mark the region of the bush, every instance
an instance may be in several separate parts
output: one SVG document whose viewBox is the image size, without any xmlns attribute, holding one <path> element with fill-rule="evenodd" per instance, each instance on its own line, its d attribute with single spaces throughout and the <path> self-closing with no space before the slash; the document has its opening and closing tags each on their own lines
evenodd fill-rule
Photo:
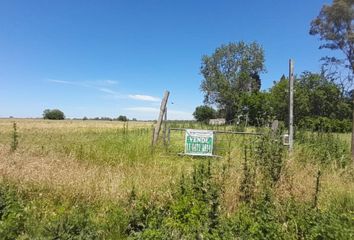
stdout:
<svg viewBox="0 0 354 240">
<path fill-rule="evenodd" d="M 346 119 L 342 120 L 337 119 L 333 119 L 325 117 L 306 117 L 302 120 L 301 120 L 298 126 L 302 129 L 314 131 L 327 132 L 338 132 L 342 133 L 351 132 L 352 128 L 352 126 L 351 121 Z"/>
<path fill-rule="evenodd" d="M 350 161 L 349 147 L 348 143 L 344 140 L 340 138 L 339 134 L 318 132 L 319 133 L 308 133 L 310 132 L 299 131 L 296 137 L 297 141 L 301 147 L 300 149 L 302 154 L 306 156 L 305 161 L 308 161 L 309 155 L 315 162 L 327 165 L 331 163 L 335 163 L 339 167 L 345 167 Z"/>
<path fill-rule="evenodd" d="M 116 119 L 119 121 L 124 121 L 124 122 L 128 121 L 128 118 L 125 116 L 121 115 Z"/>
<path fill-rule="evenodd" d="M 194 117 L 197 121 L 202 122 L 208 122 L 210 118 L 211 119 L 212 119 L 216 117 L 216 111 L 211 107 L 204 105 L 202 106 L 200 106 L 196 107 L 195 112 L 193 114 Z"/>
<path fill-rule="evenodd" d="M 45 111 L 44 109 L 43 116 L 44 119 L 57 120 L 61 120 L 65 119 L 65 116 L 63 112 L 62 111 L 58 109 L 54 109 L 50 110 L 51 109 L 46 109 Z"/>
<path fill-rule="evenodd" d="M 217 230 L 220 223 L 220 194 L 221 187 L 212 176 L 210 162 L 208 165 L 202 164 L 195 167 L 192 176 L 188 178 L 181 177 L 179 189 L 175 192 L 173 200 L 160 207 L 152 203 L 145 201 L 139 201 L 133 204 L 134 208 L 131 214 L 127 233 L 137 239 L 198 239 L 202 238 L 209 239 L 217 235 Z"/>
<path fill-rule="evenodd" d="M 23 203 L 14 190 L 5 185 L 1 185 L 0 188 L 0 239 L 16 239 L 24 231 L 25 227 L 25 218 L 26 216 Z"/>
</svg>

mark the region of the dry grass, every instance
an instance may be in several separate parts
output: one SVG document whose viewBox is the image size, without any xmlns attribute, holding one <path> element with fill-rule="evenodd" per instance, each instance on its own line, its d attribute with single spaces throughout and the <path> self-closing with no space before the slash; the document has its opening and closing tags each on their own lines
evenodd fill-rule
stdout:
<svg viewBox="0 0 354 240">
<path fill-rule="evenodd" d="M 117 201 L 126 199 L 133 186 L 139 194 L 144 193 L 164 199 L 171 197 L 172 191 L 183 171 L 189 173 L 194 164 L 200 160 L 165 153 L 163 149 L 158 149 L 151 158 L 148 151 L 142 152 L 133 162 L 125 158 L 114 165 L 80 159 L 74 154 L 63 154 L 58 147 L 69 139 L 76 141 L 80 144 L 91 143 L 92 139 L 87 134 L 95 135 L 100 134 L 104 136 L 124 127 L 124 123 L 104 121 L 55 121 L 33 120 L 17 120 L 20 137 L 19 149 L 14 153 L 9 152 L 13 119 L 0 119 L 0 135 L 4 137 L 0 141 L 0 179 L 16 183 L 22 189 L 29 192 L 34 188 L 44 189 L 68 197 L 78 195 L 82 195 L 91 200 L 112 200 Z M 294 198 L 301 201 L 311 202 L 313 198 L 315 185 L 315 177 L 319 166 L 311 164 L 297 163 L 297 156 L 296 152 L 286 165 L 276 190 L 276 195 L 279 200 Z M 230 166 L 225 184 L 224 205 L 228 212 L 232 212 L 236 209 L 239 202 L 239 190 L 242 177 L 242 149 L 240 146 L 233 149 L 230 163 L 227 158 L 214 160 L 220 170 L 222 164 L 229 164 Z M 345 175 L 347 171 L 339 171 L 328 169 L 323 171 L 321 182 L 320 204 L 325 207 L 329 204 L 330 200 L 339 195 L 353 195 L 354 191 L 353 177 Z M 151 128 L 151 123 L 129 122 L 128 129 Z M 261 179 L 260 178 L 257 187 L 262 188 Z M 53 138 L 60 132 L 60 139 Z M 128 159 L 130 155 L 122 155 Z M 111 140 L 107 139 L 109 145 Z"/>
<path fill-rule="evenodd" d="M 12 119 L 0 119 L 0 132 L 7 132 L 12 131 L 12 126 L 13 122 L 16 122 L 22 130 L 28 130 L 32 131 L 37 129 L 42 130 L 50 129 L 51 130 L 56 129 L 54 130 L 73 131 L 78 131 L 88 129 L 92 130 L 101 129 L 112 129 L 123 128 L 126 123 L 117 121 L 112 121 L 90 120 L 85 121 L 81 120 L 53 120 L 31 119 Z M 153 124 L 153 122 L 140 122 L 128 121 L 128 127 L 135 128 L 142 128 L 151 127 Z"/>
<path fill-rule="evenodd" d="M 70 196 L 80 194 L 92 199 L 100 199 L 121 200 L 126 198 L 133 186 L 138 192 L 153 195 L 163 195 L 167 198 L 170 194 L 169 187 L 171 183 L 176 182 L 176 178 L 185 170 L 182 165 L 174 164 L 161 164 L 155 163 L 131 165 L 118 165 L 114 166 L 104 165 L 97 165 L 75 160 L 71 158 L 61 158 L 32 156 L 25 153 L 17 153 L 11 154 L 3 145 L 0 150 L 0 176 L 5 179 L 15 183 L 24 188 L 30 187 L 35 185 L 42 188 L 51 189 L 62 194 Z"/>
</svg>

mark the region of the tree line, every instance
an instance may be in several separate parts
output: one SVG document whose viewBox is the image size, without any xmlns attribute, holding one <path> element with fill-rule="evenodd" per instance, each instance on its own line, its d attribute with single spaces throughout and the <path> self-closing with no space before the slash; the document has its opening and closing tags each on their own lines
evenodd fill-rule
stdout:
<svg viewBox="0 0 354 240">
<path fill-rule="evenodd" d="M 351 127 L 350 123 L 352 106 L 350 91 L 346 91 L 338 84 L 326 75 L 325 72 L 316 73 L 310 72 L 305 72 L 300 75 L 295 77 L 294 94 L 294 113 L 295 117 L 294 122 L 297 126 L 319 130 L 322 126 L 322 130 L 337 131 L 350 131 Z M 209 105 L 198 106 L 193 114 L 197 121 L 207 121 L 212 118 L 225 118 L 230 123 L 238 123 L 247 120 L 250 125 L 257 126 L 265 126 L 275 119 L 288 123 L 288 79 L 283 75 L 278 81 L 274 81 L 273 85 L 269 90 L 261 91 L 258 88 L 251 91 L 239 91 L 236 89 L 232 90 L 232 87 L 226 91 L 230 91 L 229 98 L 221 101 L 207 101 Z M 222 101 L 227 102 L 227 105 L 222 103 Z M 220 90 L 225 91 L 225 87 Z"/>
<path fill-rule="evenodd" d="M 353 116 L 353 98 L 352 87 L 354 71 L 354 29 L 353 25 L 354 15 L 354 0 L 334 0 L 332 5 L 324 5 L 319 14 L 310 24 L 309 35 L 318 36 L 322 44 L 319 49 L 324 48 L 341 51 L 344 56 L 343 60 L 332 56 L 325 56 L 321 59 L 322 67 L 319 72 L 305 72 L 295 77 L 294 96 L 294 107 L 295 125 L 303 127 L 308 127 L 315 130 L 342 131 L 348 131 L 352 129 L 350 121 Z M 249 44 L 242 41 L 223 45 L 216 49 L 214 53 L 209 56 L 203 56 L 202 60 L 201 71 L 203 78 L 201 85 L 201 89 L 204 94 L 204 105 L 197 107 L 193 115 L 199 121 L 207 121 L 212 118 L 221 117 L 226 119 L 230 123 L 245 121 L 254 126 L 268 124 L 273 118 L 288 123 L 288 79 L 284 76 L 277 80 L 269 90 L 261 91 L 261 82 L 260 75 L 266 71 L 264 50 L 261 45 L 255 42 Z"/>
<path fill-rule="evenodd" d="M 63 120 L 65 119 L 65 115 L 64 112 L 58 109 L 45 109 L 43 112 L 43 117 L 44 119 L 53 120 Z M 120 115 L 116 118 L 106 117 L 98 117 L 90 118 L 86 117 L 86 116 L 81 119 L 83 120 L 94 120 L 113 121 L 124 121 L 122 122 L 131 121 L 124 115 Z M 132 121 L 138 121 L 136 120 L 138 119 L 134 118 L 130 120 Z"/>
</svg>

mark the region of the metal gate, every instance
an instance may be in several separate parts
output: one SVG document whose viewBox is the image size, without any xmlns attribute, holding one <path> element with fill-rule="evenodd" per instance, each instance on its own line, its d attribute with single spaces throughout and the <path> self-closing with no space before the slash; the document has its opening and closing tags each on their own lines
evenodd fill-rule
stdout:
<svg viewBox="0 0 354 240">
<path fill-rule="evenodd" d="M 214 130 L 208 130 L 212 132 L 214 136 L 213 147 L 213 152 L 212 156 L 224 156 L 231 153 L 231 152 L 235 147 L 240 146 L 244 144 L 248 141 L 254 141 L 258 137 L 263 135 L 262 133 L 246 132 Z M 168 128 L 167 133 L 164 140 L 169 152 L 180 154 L 184 155 L 185 140 L 185 136 L 187 128 Z M 198 130 L 197 128 L 192 130 Z"/>
</svg>

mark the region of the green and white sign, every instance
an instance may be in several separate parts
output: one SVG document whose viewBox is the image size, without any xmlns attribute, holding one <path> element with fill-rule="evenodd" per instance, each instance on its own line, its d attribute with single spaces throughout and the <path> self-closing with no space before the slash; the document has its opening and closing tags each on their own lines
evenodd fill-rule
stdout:
<svg viewBox="0 0 354 240">
<path fill-rule="evenodd" d="M 212 156 L 213 154 L 213 146 L 214 140 L 213 131 L 205 130 L 186 129 L 185 140 L 185 154 L 187 155 L 204 156 Z"/>
</svg>

